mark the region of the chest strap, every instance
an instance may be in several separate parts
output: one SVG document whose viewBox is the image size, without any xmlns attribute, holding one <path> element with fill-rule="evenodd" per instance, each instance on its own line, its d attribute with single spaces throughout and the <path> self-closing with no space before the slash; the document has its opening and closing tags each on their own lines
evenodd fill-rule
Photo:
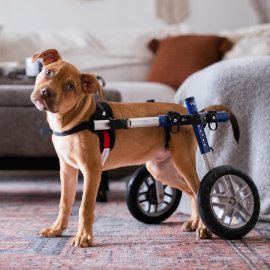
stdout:
<svg viewBox="0 0 270 270">
<path fill-rule="evenodd" d="M 100 143 L 100 148 L 101 154 L 105 148 L 109 148 L 111 150 L 113 149 L 115 141 L 115 134 L 114 130 L 110 129 L 111 130 L 95 130 L 94 127 L 94 121 L 97 120 L 106 120 L 113 119 L 113 114 L 111 108 L 107 103 L 103 102 L 97 102 L 96 110 L 95 112 L 87 122 L 89 127 L 88 129 L 92 132 L 98 135 Z"/>
<path fill-rule="evenodd" d="M 79 124 L 73 128 L 67 131 L 61 133 L 54 131 L 52 132 L 56 136 L 67 136 L 84 130 L 88 130 L 98 135 L 100 144 L 100 150 L 102 157 L 102 165 L 104 164 L 109 154 L 110 150 L 112 150 L 114 146 L 115 140 L 115 134 L 114 130 L 95 130 L 94 127 L 94 121 L 97 120 L 106 120 L 113 119 L 113 114 L 111 108 L 107 103 L 103 102 L 97 102 L 96 110 L 94 114 L 92 115 L 88 121 L 85 121 Z"/>
</svg>

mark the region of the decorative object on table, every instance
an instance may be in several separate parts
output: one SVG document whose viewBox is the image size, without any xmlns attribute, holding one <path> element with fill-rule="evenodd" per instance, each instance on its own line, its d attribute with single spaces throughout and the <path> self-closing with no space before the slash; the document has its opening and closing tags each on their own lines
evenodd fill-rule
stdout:
<svg viewBox="0 0 270 270">
<path fill-rule="evenodd" d="M 25 72 L 26 76 L 30 77 L 34 77 L 42 70 L 42 66 L 41 61 L 37 61 L 33 63 L 32 61 L 32 57 L 27 57 L 25 60 Z"/>
<path fill-rule="evenodd" d="M 269 0 L 250 0 L 250 2 L 256 13 L 258 18 L 260 24 L 268 23 L 270 20 L 270 5 Z"/>
<path fill-rule="evenodd" d="M 187 18 L 188 16 L 188 0 L 156 0 L 156 16 L 167 24 L 177 24 L 181 22 Z"/>
</svg>

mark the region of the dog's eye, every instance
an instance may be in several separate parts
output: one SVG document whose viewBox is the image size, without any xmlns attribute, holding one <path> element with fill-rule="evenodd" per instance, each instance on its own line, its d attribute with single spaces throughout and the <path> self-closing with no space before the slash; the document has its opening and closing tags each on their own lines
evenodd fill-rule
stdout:
<svg viewBox="0 0 270 270">
<path fill-rule="evenodd" d="M 45 71 L 45 75 L 48 77 L 52 77 L 53 75 L 53 71 L 49 69 L 50 70 L 47 70 Z"/>
<path fill-rule="evenodd" d="M 65 85 L 65 90 L 70 91 L 74 90 L 75 88 L 74 84 L 73 83 L 69 83 Z"/>
</svg>

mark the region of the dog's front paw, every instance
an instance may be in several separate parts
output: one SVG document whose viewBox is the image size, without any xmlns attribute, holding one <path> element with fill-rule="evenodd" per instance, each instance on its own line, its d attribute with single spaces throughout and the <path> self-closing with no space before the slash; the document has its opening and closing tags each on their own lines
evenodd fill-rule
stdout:
<svg viewBox="0 0 270 270">
<path fill-rule="evenodd" d="M 73 246 L 76 247 L 89 247 L 93 246 L 93 236 L 91 234 L 85 233 L 87 234 L 82 234 L 78 233 L 73 239 Z"/>
<path fill-rule="evenodd" d="M 212 237 L 212 233 L 206 228 L 198 228 L 196 231 L 196 239 L 208 239 Z"/>
<path fill-rule="evenodd" d="M 46 237 L 54 237 L 61 236 L 63 231 L 63 229 L 47 228 L 44 229 L 39 232 L 39 236 Z"/>
</svg>

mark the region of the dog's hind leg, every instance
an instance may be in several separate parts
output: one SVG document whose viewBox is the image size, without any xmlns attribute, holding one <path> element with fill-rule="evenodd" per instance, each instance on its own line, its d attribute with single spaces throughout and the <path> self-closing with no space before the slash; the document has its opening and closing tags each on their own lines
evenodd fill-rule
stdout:
<svg viewBox="0 0 270 270">
<path fill-rule="evenodd" d="M 56 220 L 52 226 L 44 229 L 39 232 L 39 235 L 45 237 L 54 237 L 62 235 L 63 230 L 67 228 L 69 216 L 71 215 L 72 206 L 75 199 L 76 189 L 78 178 L 78 170 L 68 164 L 60 158 L 60 165 L 61 169 L 60 173 L 61 185 L 61 197 L 59 207 L 59 212 L 58 216 Z"/>
<path fill-rule="evenodd" d="M 166 160 L 161 161 L 153 160 L 146 162 L 146 166 L 148 170 L 152 175 L 155 179 L 166 184 L 170 186 L 178 189 L 184 192 L 188 196 L 191 201 L 191 217 L 189 221 L 184 222 L 181 228 L 182 231 L 192 231 L 197 229 L 199 222 L 199 218 L 197 210 L 196 202 L 196 198 L 194 198 L 193 194 L 183 177 L 179 173 L 174 165 L 170 156 L 165 159 Z"/>
<path fill-rule="evenodd" d="M 193 207 L 196 212 L 195 216 L 199 217 L 196 205 L 197 199 L 197 190 L 200 184 L 196 170 L 196 151 L 197 145 L 192 140 L 193 136 L 187 132 L 183 132 L 178 136 L 171 136 L 171 139 L 169 143 L 169 147 L 171 152 L 171 157 L 175 166 L 184 179 L 186 183 L 189 187 L 192 193 L 193 197 L 192 203 L 195 205 Z M 202 222 L 200 218 L 199 219 L 198 226 L 196 230 L 196 234 L 197 238 L 210 238 L 212 234 L 205 226 Z M 179 146 L 179 142 L 185 142 L 180 145 Z"/>
</svg>

